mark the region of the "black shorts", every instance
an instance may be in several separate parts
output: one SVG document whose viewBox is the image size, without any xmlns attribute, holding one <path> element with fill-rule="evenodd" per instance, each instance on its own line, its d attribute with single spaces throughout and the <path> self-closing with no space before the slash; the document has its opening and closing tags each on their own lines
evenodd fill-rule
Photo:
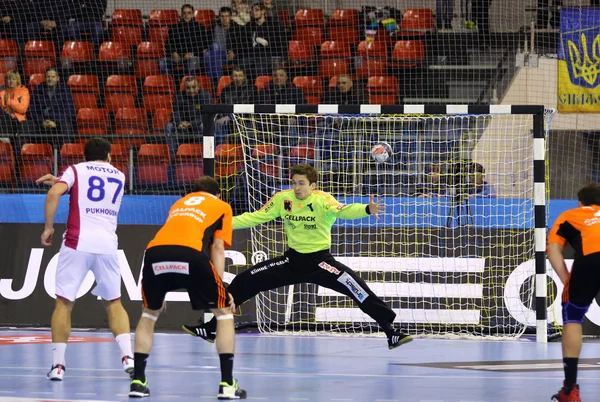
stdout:
<svg viewBox="0 0 600 402">
<path fill-rule="evenodd" d="M 570 302 L 578 306 L 589 306 L 598 294 L 600 290 L 600 251 L 589 255 L 575 258 L 569 279 L 564 288 L 562 298 L 562 302 Z"/>
<path fill-rule="evenodd" d="M 144 258 L 142 288 L 143 306 L 151 310 L 159 310 L 162 306 L 166 293 L 180 289 L 186 289 L 188 293 L 193 310 L 224 308 L 229 305 L 227 292 L 220 277 L 205 254 L 189 247 L 177 246 L 156 246 L 146 250 Z"/>
</svg>

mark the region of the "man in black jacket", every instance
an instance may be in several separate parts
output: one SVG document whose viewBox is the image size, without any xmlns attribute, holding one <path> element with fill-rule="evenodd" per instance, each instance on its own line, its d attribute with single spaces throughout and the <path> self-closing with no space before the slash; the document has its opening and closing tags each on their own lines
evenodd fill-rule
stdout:
<svg viewBox="0 0 600 402">
<path fill-rule="evenodd" d="M 34 89 L 28 110 L 28 119 L 22 123 L 24 135 L 22 139 L 23 143 L 32 142 L 39 142 L 40 139 L 60 145 L 71 141 L 74 133 L 73 126 L 76 114 L 74 102 L 71 91 L 67 84 L 59 81 L 60 78 L 56 68 L 48 68 L 45 74 L 45 83 L 40 84 Z"/>
<path fill-rule="evenodd" d="M 0 32 L 4 38 L 5 37 L 14 39 L 18 42 L 20 49 L 25 42 L 27 35 L 27 24 L 30 11 L 27 9 L 34 6 L 27 0 L 4 0 L 0 2 Z"/>
<path fill-rule="evenodd" d="M 72 0 L 69 18 L 69 22 L 65 29 L 65 34 L 66 39 L 71 40 L 83 41 L 90 40 L 82 33 L 90 33 L 92 41 L 95 47 L 98 48 L 102 41 L 103 25 L 103 21 L 107 6 L 107 0 Z"/>
<path fill-rule="evenodd" d="M 267 104 L 306 104 L 302 91 L 289 82 L 286 70 L 282 68 L 278 68 L 273 71 L 273 81 L 266 85 L 264 89 L 259 92 L 258 96 L 260 103 Z"/>
<path fill-rule="evenodd" d="M 257 3 L 252 6 L 252 21 L 247 25 L 251 42 L 248 51 L 248 64 L 252 66 L 252 74 L 250 74 L 252 81 L 257 76 L 270 74 L 272 70 L 280 65 L 283 60 L 287 55 L 287 46 L 286 33 L 278 23 L 274 20 L 266 18 L 266 13 L 265 6 Z"/>
<path fill-rule="evenodd" d="M 202 106 L 206 104 L 211 104 L 212 100 L 210 94 L 199 86 L 198 80 L 194 77 L 189 77 L 184 81 L 185 91 L 177 93 L 173 107 L 173 121 L 167 124 L 165 133 L 170 150 L 173 159 L 180 143 L 185 142 L 200 142 L 202 137 Z"/>
<path fill-rule="evenodd" d="M 181 13 L 181 21 L 177 24 L 171 27 L 165 47 L 165 52 L 167 57 L 159 61 L 160 69 L 162 74 L 173 74 L 176 66 L 183 66 L 183 75 L 193 75 L 199 74 L 202 66 L 202 59 L 204 54 L 208 49 L 210 42 L 209 34 L 205 27 L 194 20 L 194 9 L 191 5 L 187 4 L 182 6 Z M 182 76 L 179 72 L 175 78 L 177 83 Z"/>
<path fill-rule="evenodd" d="M 209 51 L 204 54 L 204 59 L 207 73 L 213 80 L 217 84 L 221 76 L 223 76 L 223 67 L 234 62 L 237 64 L 240 62 L 240 57 L 238 57 L 239 49 L 249 47 L 248 35 L 245 27 L 232 20 L 232 9 L 229 7 L 222 7 L 219 11 L 218 19 L 213 22 L 209 35 L 212 41 L 212 45 Z"/>
<path fill-rule="evenodd" d="M 353 83 L 351 76 L 347 74 L 341 74 L 338 76 L 336 88 L 327 93 L 325 99 L 324 104 L 354 105 L 369 104 L 368 100 L 363 90 Z"/>
</svg>

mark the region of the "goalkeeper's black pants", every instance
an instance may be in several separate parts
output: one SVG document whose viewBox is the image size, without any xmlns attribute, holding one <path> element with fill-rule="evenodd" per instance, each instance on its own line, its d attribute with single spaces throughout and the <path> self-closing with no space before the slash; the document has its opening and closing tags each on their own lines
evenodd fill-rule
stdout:
<svg viewBox="0 0 600 402">
<path fill-rule="evenodd" d="M 334 259 L 331 253 L 327 250 L 306 254 L 302 254 L 290 249 L 282 256 L 264 261 L 243 272 L 236 276 L 227 289 L 234 299 L 236 305 L 240 305 L 263 291 L 275 289 L 284 286 L 303 283 L 311 283 L 331 289 L 353 299 L 361 310 L 375 320 L 388 335 L 392 330 L 392 324 L 396 315 L 394 311 L 376 295 L 372 291 L 364 281 L 350 268 Z"/>
</svg>

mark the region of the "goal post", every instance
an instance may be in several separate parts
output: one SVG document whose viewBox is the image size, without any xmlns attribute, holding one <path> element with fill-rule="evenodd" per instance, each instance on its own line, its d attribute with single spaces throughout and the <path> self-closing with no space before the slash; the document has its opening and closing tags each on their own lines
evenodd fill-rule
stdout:
<svg viewBox="0 0 600 402">
<path fill-rule="evenodd" d="M 545 255 L 547 216 L 546 143 L 544 138 L 554 112 L 534 105 L 207 105 L 203 109 L 204 115 L 205 172 L 219 172 L 219 165 L 230 163 L 212 147 L 233 139 L 243 150 L 243 170 L 245 198 L 238 210 L 258 211 L 276 191 L 288 188 L 287 167 L 297 163 L 312 163 L 320 172 L 319 188 L 332 194 L 342 203 L 367 202 L 370 193 L 383 200 L 386 210 L 381 220 L 337 221 L 332 233 L 332 254 L 358 272 L 368 285 L 397 312 L 397 325 L 415 335 L 517 337 L 527 332 L 535 332 L 538 342 L 546 342 L 548 334 L 557 330 L 555 315 L 561 312 L 549 299 L 556 300 Z M 270 333 L 363 335 L 379 333 L 378 326 L 357 308 L 350 299 L 330 290 L 308 283 L 260 293 L 257 297 L 257 317 L 259 330 Z M 249 241 L 253 263 L 280 255 L 286 248 L 282 222 L 275 221 L 252 229 Z M 230 139 L 215 139 L 213 122 L 218 114 L 229 114 L 235 123 Z M 379 165 L 370 158 L 369 149 L 378 142 L 389 142 L 394 156 Z"/>
</svg>

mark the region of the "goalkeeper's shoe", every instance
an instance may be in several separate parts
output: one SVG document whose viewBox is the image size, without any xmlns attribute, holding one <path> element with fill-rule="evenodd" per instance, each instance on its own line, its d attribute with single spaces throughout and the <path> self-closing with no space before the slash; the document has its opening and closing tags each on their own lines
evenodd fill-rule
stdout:
<svg viewBox="0 0 600 402">
<path fill-rule="evenodd" d="M 132 380 L 130 387 L 129 397 L 138 398 L 148 397 L 150 395 L 150 391 L 148 387 L 147 388 L 148 381 L 143 382 L 139 380 Z"/>
<path fill-rule="evenodd" d="M 388 346 L 390 350 L 398 347 L 404 344 L 411 342 L 414 339 L 409 335 L 405 334 L 401 332 L 397 332 L 395 331 L 388 335 Z"/>
<path fill-rule="evenodd" d="M 58 364 L 53 366 L 52 366 L 50 371 L 47 373 L 47 377 L 49 380 L 56 381 L 62 381 L 64 377 L 64 374 L 66 370 L 64 366 L 62 364 Z"/>
<path fill-rule="evenodd" d="M 242 399 L 246 399 L 247 395 L 247 392 L 239 387 L 236 380 L 234 378 L 232 386 L 226 382 L 221 382 L 219 385 L 219 392 L 217 396 L 218 400 L 227 400 Z"/>
<path fill-rule="evenodd" d="M 577 384 L 572 384 L 568 386 L 565 384 L 558 392 L 557 394 L 553 395 L 551 400 L 555 402 L 581 402 L 579 387 Z"/>
<path fill-rule="evenodd" d="M 216 338 L 216 332 L 206 327 L 206 323 L 198 326 L 182 325 L 182 329 L 187 333 L 193 336 L 199 337 L 210 343 L 214 343 Z"/>
<path fill-rule="evenodd" d="M 124 370 L 128 375 L 129 373 L 130 378 L 133 378 L 134 368 L 134 361 L 133 357 L 128 356 L 124 356 L 122 359 L 122 365 Z"/>
</svg>

